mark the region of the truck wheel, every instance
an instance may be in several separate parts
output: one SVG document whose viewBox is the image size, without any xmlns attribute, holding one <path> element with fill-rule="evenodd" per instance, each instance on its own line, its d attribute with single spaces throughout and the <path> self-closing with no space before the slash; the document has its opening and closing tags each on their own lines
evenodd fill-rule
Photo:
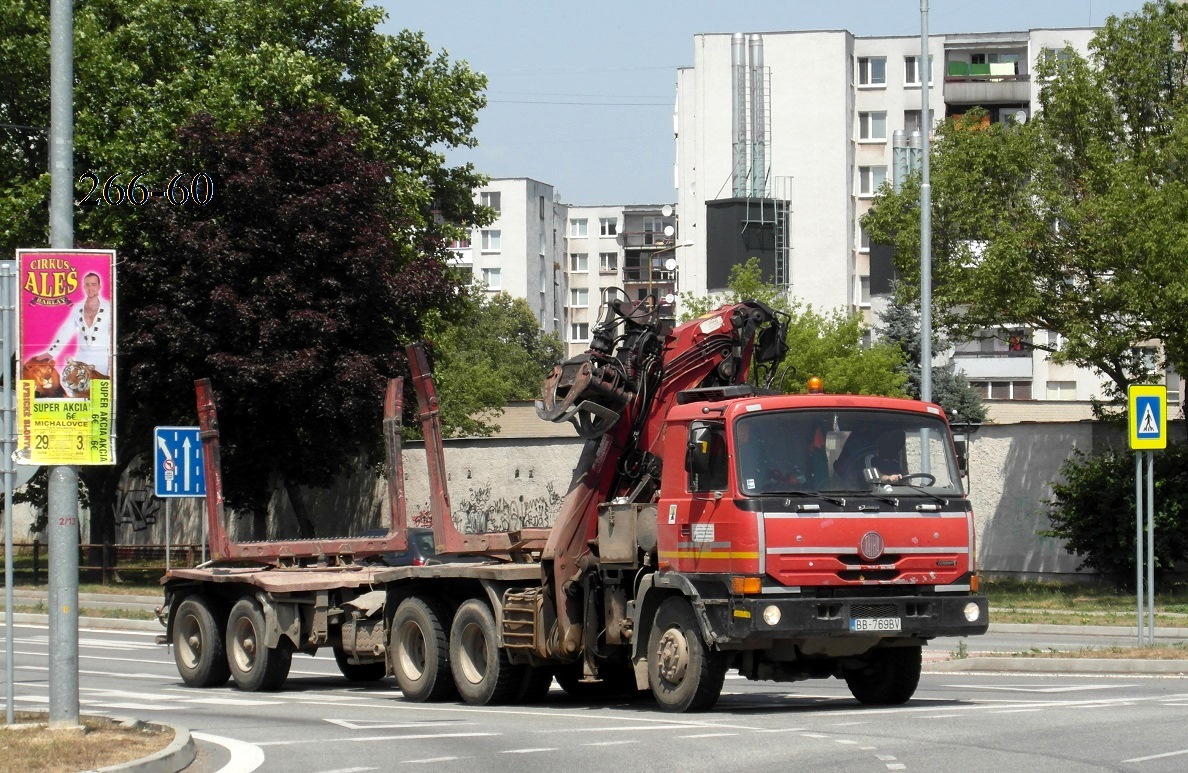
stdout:
<svg viewBox="0 0 1188 773">
<path fill-rule="evenodd" d="M 386 664 L 382 662 L 374 662 L 353 664 L 348 661 L 348 655 L 341 646 L 337 646 L 333 649 L 336 662 L 340 671 L 350 682 L 372 682 L 380 680 L 386 676 Z"/>
<path fill-rule="evenodd" d="M 859 702 L 869 705 L 898 705 L 907 702 L 913 695 L 918 685 L 922 667 L 922 648 L 918 646 L 877 649 L 871 652 L 865 665 L 859 668 L 844 671 L 844 678 L 852 694 Z"/>
<path fill-rule="evenodd" d="M 450 670 L 449 647 L 443 621 L 448 619 L 439 605 L 418 597 L 408 597 L 400 603 L 392 619 L 389 637 L 389 649 L 394 675 L 406 699 L 417 702 L 439 701 L 453 696 L 455 688 Z"/>
<path fill-rule="evenodd" d="M 202 595 L 187 596 L 173 611 L 173 640 L 175 660 L 179 673 L 187 685 L 193 687 L 213 687 L 225 684 L 231 675 L 224 647 L 226 617 L 225 608 Z"/>
<path fill-rule="evenodd" d="M 524 675 L 516 697 L 516 702 L 524 704 L 538 703 L 544 700 L 550 691 L 554 675 L 554 669 L 549 666 L 528 666 L 523 669 Z"/>
<path fill-rule="evenodd" d="M 523 678 L 523 668 L 510 663 L 506 652 L 500 648 L 493 612 L 484 602 L 478 599 L 469 599 L 460 606 L 455 615 L 451 629 L 449 647 L 450 665 L 458 691 L 465 702 L 475 705 L 486 705 L 507 702 L 516 697 Z"/>
<path fill-rule="evenodd" d="M 264 615 L 259 605 L 254 599 L 245 597 L 236 602 L 229 615 L 226 634 L 226 651 L 231 673 L 238 688 L 249 692 L 278 690 L 282 685 L 290 670 L 293 649 L 291 641 L 283 635 L 275 648 L 264 647 L 266 627 Z"/>
<path fill-rule="evenodd" d="M 648 645 L 648 667 L 649 683 L 658 704 L 665 710 L 673 712 L 700 711 L 709 709 L 717 702 L 723 686 L 727 662 L 723 653 L 709 649 L 703 640 L 692 608 L 684 598 L 674 596 L 664 600 L 657 609 Z"/>
</svg>

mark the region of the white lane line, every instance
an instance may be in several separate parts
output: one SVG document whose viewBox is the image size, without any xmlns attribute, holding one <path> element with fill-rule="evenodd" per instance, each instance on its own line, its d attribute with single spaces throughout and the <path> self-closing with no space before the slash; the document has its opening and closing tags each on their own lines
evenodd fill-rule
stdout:
<svg viewBox="0 0 1188 773">
<path fill-rule="evenodd" d="M 634 744 L 639 742 L 632 740 L 617 740 L 615 741 L 593 742 L 582 744 L 584 746 L 608 746 L 630 744 Z"/>
<path fill-rule="evenodd" d="M 822 739 L 831 737 L 825 734 L 811 733 L 803 733 L 804 737 Z"/>
<path fill-rule="evenodd" d="M 417 740 L 449 738 L 489 737 L 501 735 L 499 733 L 477 732 L 465 733 L 417 734 L 362 737 L 353 737 L 349 740 L 353 743 L 360 742 L 383 741 Z M 284 746 L 311 743 L 325 743 L 324 739 L 307 739 L 287 741 L 275 741 L 261 742 L 255 745 L 262 747 L 271 746 Z"/>
<path fill-rule="evenodd" d="M 1188 753 L 1188 749 L 1172 752 L 1171 752 L 1124 760 L 1123 763 L 1135 763 L 1183 755 Z"/>
<path fill-rule="evenodd" d="M 920 717 L 920 719 L 925 720 L 940 719 L 951 718 L 961 716 L 958 714 L 942 714 L 940 715 L 935 715 Z"/>
<path fill-rule="evenodd" d="M 429 764 L 441 762 L 455 761 L 460 759 L 464 759 L 466 758 L 454 757 L 438 757 L 436 758 L 429 758 L 414 760 L 405 760 L 401 762 L 404 764 Z"/>
<path fill-rule="evenodd" d="M 834 739 L 836 743 L 846 745 L 856 745 L 859 743 L 853 740 L 847 739 Z"/>
<path fill-rule="evenodd" d="M 222 746 L 230 752 L 231 758 L 227 765 L 220 769 L 215 773 L 250 773 L 262 765 L 265 760 L 264 752 L 259 746 L 234 739 L 198 732 L 192 732 L 191 737 L 197 740 Z"/>
<path fill-rule="evenodd" d="M 557 751 L 557 749 L 555 748 L 540 747 L 542 748 L 530 748 L 522 749 L 504 750 L 500 753 L 509 754 L 525 754 Z"/>
<path fill-rule="evenodd" d="M 803 731 L 805 728 L 777 728 L 775 729 L 757 729 L 756 732 L 765 733 L 799 732 Z"/>
<path fill-rule="evenodd" d="M 902 763 L 888 763 L 885 767 L 889 770 L 906 770 L 906 765 Z"/>
<path fill-rule="evenodd" d="M 699 734 L 678 736 L 679 738 L 686 739 L 709 738 L 713 738 L 734 736 L 739 735 L 736 733 L 707 733 L 703 734 Z"/>
<path fill-rule="evenodd" d="M 1001 714 L 1028 713 L 1039 712 L 1043 710 L 1039 708 L 1020 708 L 1022 709 L 998 710 L 992 711 L 988 713 Z"/>
<path fill-rule="evenodd" d="M 350 730 L 388 730 L 448 726 L 456 726 L 459 722 L 450 720 L 428 721 L 409 723 L 386 722 L 378 720 L 357 720 L 335 719 L 323 719 L 325 721 Z"/>
<path fill-rule="evenodd" d="M 877 760 L 885 762 L 891 762 L 896 761 L 896 757 L 892 755 L 884 755 L 876 754 L 875 757 Z"/>
</svg>

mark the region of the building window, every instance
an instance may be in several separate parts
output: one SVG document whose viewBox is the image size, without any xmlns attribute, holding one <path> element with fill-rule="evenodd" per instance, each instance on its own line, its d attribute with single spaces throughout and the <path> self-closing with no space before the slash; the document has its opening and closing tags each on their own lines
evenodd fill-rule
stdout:
<svg viewBox="0 0 1188 773">
<path fill-rule="evenodd" d="M 571 323 L 570 328 L 570 341 L 577 343 L 585 343 L 589 341 L 589 323 Z"/>
<path fill-rule="evenodd" d="M 870 276 L 859 276 L 859 306 L 866 307 L 870 306 Z"/>
<path fill-rule="evenodd" d="M 583 238 L 587 237 L 587 219 L 584 218 L 580 219 L 569 219 L 569 237 L 574 238 Z"/>
<path fill-rule="evenodd" d="M 471 247 L 471 242 L 469 238 L 461 238 L 463 239 L 452 240 L 449 245 L 449 249 L 458 251 L 459 250 L 469 250 Z"/>
<path fill-rule="evenodd" d="M 886 129 L 887 112 L 883 111 L 876 112 L 860 112 L 859 117 L 860 131 L 859 136 L 861 140 L 886 140 L 887 136 Z"/>
<path fill-rule="evenodd" d="M 588 253 L 570 253 L 570 272 L 583 273 L 588 271 Z"/>
<path fill-rule="evenodd" d="M 614 252 L 601 252 L 599 255 L 599 266 L 601 272 L 610 273 L 618 272 L 618 253 Z"/>
<path fill-rule="evenodd" d="M 859 253 L 869 253 L 870 249 L 870 236 L 868 230 L 863 226 L 859 224 Z"/>
<path fill-rule="evenodd" d="M 859 196 L 872 196 L 882 184 L 886 177 L 886 166 L 859 166 Z"/>
<path fill-rule="evenodd" d="M 885 85 L 886 81 L 886 57 L 859 57 L 858 62 L 859 85 Z"/>
<path fill-rule="evenodd" d="M 588 288 L 571 288 L 570 293 L 570 307 L 589 307 L 589 292 Z"/>
<path fill-rule="evenodd" d="M 1046 384 L 1046 399 L 1051 400 L 1076 400 L 1076 381 L 1048 381 Z"/>
<path fill-rule="evenodd" d="M 539 255 L 543 257 L 546 255 L 547 242 L 545 233 L 541 232 L 539 236 Z"/>
<path fill-rule="evenodd" d="M 920 118 L 921 110 L 904 110 L 904 127 L 906 132 L 910 133 L 917 130 L 921 132 L 925 129 L 920 125 Z M 934 111 L 929 109 L 929 130 L 934 122 Z"/>
<path fill-rule="evenodd" d="M 600 218 L 600 236 L 606 237 L 611 236 L 616 236 L 618 232 L 617 229 L 617 218 Z"/>
<path fill-rule="evenodd" d="M 920 77 L 918 64 L 919 56 L 907 56 L 904 58 L 905 68 L 905 75 L 904 79 L 905 85 L 920 85 Z M 930 53 L 929 58 L 929 83 L 931 84 L 933 80 L 933 57 Z"/>
<path fill-rule="evenodd" d="M 500 214 L 501 192 L 480 192 L 480 205 L 493 209 L 496 214 Z"/>
<path fill-rule="evenodd" d="M 487 290 L 497 291 L 501 290 L 501 268 L 482 268 L 482 281 Z"/>
<path fill-rule="evenodd" d="M 501 231 L 485 229 L 481 231 L 481 250 L 484 252 L 499 252 L 501 249 Z"/>
<path fill-rule="evenodd" d="M 982 399 L 999 400 L 1031 400 L 1031 381 L 970 381 L 971 385 Z"/>
</svg>

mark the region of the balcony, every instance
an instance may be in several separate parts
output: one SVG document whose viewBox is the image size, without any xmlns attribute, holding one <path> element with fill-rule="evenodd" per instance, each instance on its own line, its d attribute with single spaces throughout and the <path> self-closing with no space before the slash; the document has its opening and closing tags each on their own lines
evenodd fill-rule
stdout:
<svg viewBox="0 0 1188 773">
<path fill-rule="evenodd" d="M 965 373 L 966 377 L 971 380 L 986 379 L 1030 379 L 1033 375 L 1033 363 L 1032 352 L 1029 348 L 1021 351 L 996 351 L 958 350 L 953 353 L 952 358 L 957 369 Z"/>
<path fill-rule="evenodd" d="M 658 248 L 672 247 L 675 242 L 675 236 L 667 236 L 661 232 L 651 231 L 641 232 L 620 232 L 619 237 L 620 246 L 630 249 L 647 248 Z"/>
<path fill-rule="evenodd" d="M 989 105 L 1001 103 L 1026 103 L 1030 101 L 1030 74 L 1016 72 L 1019 62 L 972 63 L 958 60 L 947 61 L 943 95 L 946 103 L 964 105 Z"/>
</svg>

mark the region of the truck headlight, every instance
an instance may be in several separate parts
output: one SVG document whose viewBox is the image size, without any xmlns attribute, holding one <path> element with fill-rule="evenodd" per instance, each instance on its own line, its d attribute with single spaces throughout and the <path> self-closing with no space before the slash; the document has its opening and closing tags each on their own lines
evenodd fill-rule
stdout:
<svg viewBox="0 0 1188 773">
<path fill-rule="evenodd" d="M 964 608 L 964 615 L 968 622 L 976 622 L 980 616 L 980 608 L 978 604 L 974 602 L 968 602 Z"/>
<path fill-rule="evenodd" d="M 781 612 L 778 606 L 770 605 L 765 607 L 762 614 L 763 619 L 768 625 L 773 626 L 777 625 L 781 619 Z"/>
</svg>

